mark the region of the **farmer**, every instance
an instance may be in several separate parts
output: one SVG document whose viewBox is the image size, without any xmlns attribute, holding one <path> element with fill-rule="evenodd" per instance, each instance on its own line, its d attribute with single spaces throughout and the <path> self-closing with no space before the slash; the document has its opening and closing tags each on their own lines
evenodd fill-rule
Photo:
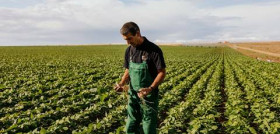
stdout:
<svg viewBox="0 0 280 134">
<path fill-rule="evenodd" d="M 133 22 L 126 22 L 120 30 L 124 40 L 126 40 L 129 46 L 126 50 L 124 63 L 125 71 L 120 83 L 115 86 L 116 91 L 124 91 L 124 85 L 130 80 L 128 94 L 128 106 L 127 110 L 128 114 L 128 118 L 126 124 L 126 133 L 140 133 L 140 123 L 142 122 L 144 134 L 156 134 L 157 121 L 158 105 L 158 88 L 159 84 L 163 81 L 166 74 L 165 67 L 166 67 L 162 51 L 158 46 L 151 42 L 145 37 L 141 35 L 140 30 L 137 24 Z"/>
</svg>

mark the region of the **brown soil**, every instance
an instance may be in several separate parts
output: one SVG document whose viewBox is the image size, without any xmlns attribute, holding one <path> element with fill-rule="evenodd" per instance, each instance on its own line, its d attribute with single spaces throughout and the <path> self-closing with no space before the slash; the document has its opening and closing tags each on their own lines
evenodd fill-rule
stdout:
<svg viewBox="0 0 280 134">
<path fill-rule="evenodd" d="M 227 45 L 237 50 L 245 55 L 261 60 L 264 60 L 270 62 L 280 62 L 280 42 L 261 42 L 257 43 L 247 43 L 231 44 Z"/>
</svg>

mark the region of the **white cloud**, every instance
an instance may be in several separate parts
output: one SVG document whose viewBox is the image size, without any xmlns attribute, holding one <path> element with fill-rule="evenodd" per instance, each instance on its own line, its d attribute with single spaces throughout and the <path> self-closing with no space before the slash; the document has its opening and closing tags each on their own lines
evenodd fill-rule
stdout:
<svg viewBox="0 0 280 134">
<path fill-rule="evenodd" d="M 133 0 L 129 1 L 125 0 L 50 0 L 34 4 L 34 0 L 28 0 L 33 2 L 32 6 L 25 6 L 21 8 L 9 7 L 0 6 L 0 45 L 7 45 L 11 44 L 15 45 L 42 44 L 79 44 L 124 42 L 119 34 L 119 30 L 123 23 L 130 21 L 134 21 L 139 24 L 142 34 L 152 41 L 184 42 L 191 41 L 236 40 L 279 40 L 279 10 L 280 2 L 267 2 L 263 5 L 257 4 L 247 4 L 213 8 L 199 6 L 199 2 L 180 0 Z"/>
<path fill-rule="evenodd" d="M 268 3 L 263 3 L 243 5 L 232 6 L 221 8 L 215 9 L 211 12 L 213 16 L 222 17 L 233 17 L 233 20 L 222 20 L 219 24 L 227 28 L 213 36 L 220 39 L 237 40 L 258 40 L 256 41 L 263 40 L 280 40 L 279 34 L 280 28 L 280 2 L 270 2 Z"/>
</svg>

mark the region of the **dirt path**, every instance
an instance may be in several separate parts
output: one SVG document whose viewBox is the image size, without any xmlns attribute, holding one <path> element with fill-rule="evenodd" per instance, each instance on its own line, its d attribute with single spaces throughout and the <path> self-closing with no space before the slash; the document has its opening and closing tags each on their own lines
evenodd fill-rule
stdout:
<svg viewBox="0 0 280 134">
<path fill-rule="evenodd" d="M 276 53 L 267 52 L 265 51 L 257 50 L 245 47 L 241 47 L 236 45 L 228 45 L 231 47 L 235 49 L 242 49 L 251 51 L 264 54 L 271 56 L 280 57 L 280 54 Z"/>
</svg>

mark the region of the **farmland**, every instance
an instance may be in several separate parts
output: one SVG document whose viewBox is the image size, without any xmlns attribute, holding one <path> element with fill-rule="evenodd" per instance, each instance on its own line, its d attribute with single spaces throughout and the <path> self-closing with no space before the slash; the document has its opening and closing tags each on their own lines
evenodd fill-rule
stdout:
<svg viewBox="0 0 280 134">
<path fill-rule="evenodd" d="M 261 60 L 269 61 L 274 62 L 280 62 L 280 42 L 259 42 L 255 43 L 241 43 L 229 44 L 229 46 L 248 56 Z"/>
<path fill-rule="evenodd" d="M 126 46 L 70 46 L 18 47 L 0 47 L 0 127 L 0 133 L 98 133 L 102 134 L 109 133 L 123 133 L 125 122 L 127 97 L 125 93 L 118 94 L 112 89 L 113 84 L 120 80 L 124 70 L 123 66 L 123 59 Z M 261 61 L 248 57 L 228 47 L 209 47 L 161 46 L 167 65 L 167 75 L 164 81 L 160 86 L 159 114 L 158 133 L 218 133 L 222 134 L 251 133 L 280 133 L 280 64 Z"/>
</svg>

